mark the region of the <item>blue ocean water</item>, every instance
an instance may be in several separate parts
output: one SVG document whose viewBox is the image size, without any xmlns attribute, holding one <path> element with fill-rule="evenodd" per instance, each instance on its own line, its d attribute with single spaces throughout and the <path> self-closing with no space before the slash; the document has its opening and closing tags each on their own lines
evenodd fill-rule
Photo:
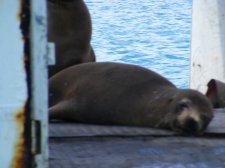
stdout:
<svg viewBox="0 0 225 168">
<path fill-rule="evenodd" d="M 191 19 L 191 14 L 192 0 L 108 0 L 85 0 L 91 14 L 93 27 L 92 43 L 97 57 L 97 61 L 109 61 L 130 63 L 142 66 L 153 70 L 168 78 L 173 83 L 180 88 L 187 88 L 189 85 L 189 66 Z"/>
</svg>

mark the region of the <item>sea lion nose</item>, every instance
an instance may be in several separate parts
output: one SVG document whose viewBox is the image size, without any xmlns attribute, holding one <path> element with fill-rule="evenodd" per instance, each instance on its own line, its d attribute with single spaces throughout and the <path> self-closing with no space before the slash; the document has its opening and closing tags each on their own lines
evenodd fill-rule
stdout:
<svg viewBox="0 0 225 168">
<path fill-rule="evenodd" d="M 200 129 L 199 130 L 199 125 L 197 121 L 190 117 L 186 118 L 183 126 L 185 130 L 186 131 L 192 133 L 198 133 Z"/>
</svg>

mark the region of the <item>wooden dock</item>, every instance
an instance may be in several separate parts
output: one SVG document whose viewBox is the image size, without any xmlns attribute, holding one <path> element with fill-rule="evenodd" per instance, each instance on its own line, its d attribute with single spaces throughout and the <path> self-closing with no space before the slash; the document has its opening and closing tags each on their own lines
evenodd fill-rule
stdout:
<svg viewBox="0 0 225 168">
<path fill-rule="evenodd" d="M 225 168 L 225 109 L 217 109 L 213 120 L 210 124 L 204 135 L 200 136 L 181 135 L 170 131 L 137 127 L 115 126 L 109 126 L 89 125 L 69 123 L 55 122 L 50 123 L 49 128 L 49 136 L 50 156 L 49 163 L 51 168 L 213 168 Z"/>
</svg>

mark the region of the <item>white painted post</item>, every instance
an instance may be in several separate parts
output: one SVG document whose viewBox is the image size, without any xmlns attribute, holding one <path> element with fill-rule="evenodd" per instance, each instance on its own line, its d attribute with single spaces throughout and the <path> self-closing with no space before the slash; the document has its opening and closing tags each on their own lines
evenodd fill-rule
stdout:
<svg viewBox="0 0 225 168">
<path fill-rule="evenodd" d="M 46 0 L 31 0 L 31 55 L 32 59 L 31 63 L 32 75 L 32 112 L 31 116 L 34 121 L 33 124 L 36 121 L 40 122 L 41 134 L 39 138 L 34 135 L 33 143 L 41 137 L 40 143 L 40 147 L 41 149 L 40 153 L 35 153 L 35 148 L 33 151 L 35 155 L 34 160 L 36 164 L 36 168 L 48 168 L 48 80 L 47 73 L 48 55 L 47 48 L 48 50 L 47 35 L 47 9 Z"/>
<path fill-rule="evenodd" d="M 0 47 L 0 111 L 0 167 L 4 168 L 8 168 L 21 167 L 21 163 L 24 155 L 24 148 L 25 150 L 24 141 L 24 119 L 25 105 L 28 98 L 27 87 L 26 74 L 24 62 L 24 43 L 22 33 L 20 29 L 20 25 L 21 21 L 18 15 L 21 11 L 21 2 L 17 0 L 16 1 L 6 0 L 0 0 L 0 40 L 1 38 Z"/>
<path fill-rule="evenodd" d="M 205 94 L 207 87 L 207 83 L 213 78 L 225 82 L 225 0 L 193 0 L 192 22 L 191 57 L 191 61 L 190 88 L 196 89 Z"/>
</svg>

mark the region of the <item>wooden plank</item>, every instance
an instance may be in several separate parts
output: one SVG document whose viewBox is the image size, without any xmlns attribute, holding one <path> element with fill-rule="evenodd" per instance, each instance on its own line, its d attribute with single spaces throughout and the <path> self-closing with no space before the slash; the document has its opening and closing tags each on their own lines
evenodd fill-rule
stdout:
<svg viewBox="0 0 225 168">
<path fill-rule="evenodd" d="M 224 138 L 202 137 L 182 136 L 176 136 L 173 132 L 162 130 L 145 128 L 118 126 L 111 126 L 89 125 L 80 124 L 55 122 L 50 124 L 50 137 L 49 141 L 50 153 L 50 161 L 49 159 L 50 168 L 59 168 L 63 167 L 72 168 L 86 168 L 90 167 L 95 168 L 122 168 L 126 167 L 133 168 L 143 168 L 174 167 L 174 168 L 183 167 L 200 168 L 198 167 L 211 168 L 211 167 L 218 168 L 225 167 L 225 142 Z M 208 134 L 220 130 L 224 123 L 223 120 L 225 114 L 223 109 L 215 110 L 215 117 L 209 126 Z M 224 133 L 224 130 L 218 133 Z"/>
<path fill-rule="evenodd" d="M 164 137 L 128 138 L 118 138 L 114 137 L 102 138 L 99 137 L 94 140 L 92 139 L 56 139 L 50 139 L 50 168 L 59 168 L 63 167 L 70 168 L 109 168 L 152 168 L 165 167 L 182 168 L 186 167 L 195 168 L 220 168 L 225 167 L 225 140 L 223 139 L 184 137 Z"/>
<path fill-rule="evenodd" d="M 214 115 L 215 115 L 212 121 L 208 127 L 206 131 L 207 134 L 213 134 L 211 135 L 216 134 L 225 135 L 225 109 L 215 109 L 214 111 Z"/>
<path fill-rule="evenodd" d="M 55 123 L 51 123 L 50 126 L 49 131 L 50 137 L 71 137 L 90 136 L 135 136 L 152 135 L 156 136 L 165 135 L 173 135 L 174 133 L 170 131 L 158 129 L 144 128 L 136 127 L 120 126 L 116 126 L 96 125 L 91 125 L 68 123 L 63 123 L 57 122 Z"/>
<path fill-rule="evenodd" d="M 50 125 L 49 131 L 50 137 L 70 137 L 91 136 L 171 136 L 177 134 L 171 131 L 159 129 L 143 128 L 139 127 L 119 126 L 94 125 L 70 123 L 56 122 L 51 122 Z M 212 135 L 216 134 L 225 135 L 225 114 L 224 109 L 216 109 L 215 112 L 215 116 L 214 118 L 208 127 L 206 131 L 207 135 L 214 134 Z"/>
</svg>

